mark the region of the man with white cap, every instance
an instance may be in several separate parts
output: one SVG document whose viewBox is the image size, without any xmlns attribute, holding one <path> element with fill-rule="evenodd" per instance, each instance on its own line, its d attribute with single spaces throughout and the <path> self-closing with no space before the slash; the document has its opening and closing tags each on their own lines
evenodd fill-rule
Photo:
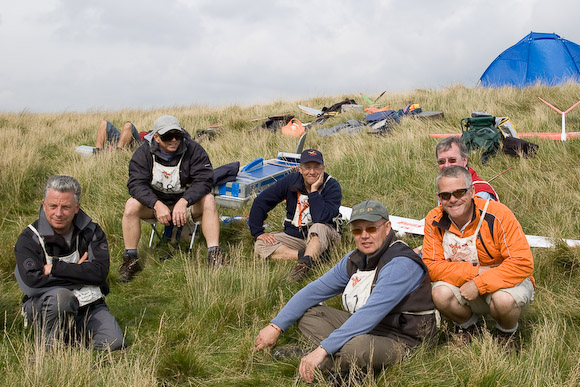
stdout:
<svg viewBox="0 0 580 387">
<path fill-rule="evenodd" d="M 367 200 L 353 207 L 350 225 L 356 248 L 325 274 L 296 293 L 280 312 L 258 335 L 255 341 L 257 351 L 275 345 L 281 333 L 299 320 L 298 327 L 315 349 L 302 358 L 299 368 L 300 377 L 308 382 L 313 382 L 315 370 L 330 371 L 338 367 L 343 374 L 353 362 L 362 368 L 375 369 L 400 361 L 405 353 L 433 335 L 436 323 L 435 308 L 431 296 L 431 286 L 427 268 L 418 256 L 403 242 L 398 239 L 392 229 L 387 209 L 377 201 Z M 342 293 L 344 311 L 320 304 L 324 301 Z M 301 352 L 295 348 L 287 351 L 277 350 L 282 355 Z"/>
<path fill-rule="evenodd" d="M 137 248 L 141 233 L 141 219 L 156 218 L 158 222 L 166 226 L 172 224 L 177 227 L 185 225 L 189 217 L 202 219 L 202 229 L 208 248 L 208 266 L 219 266 L 225 263 L 222 251 L 219 246 L 219 220 L 214 198 L 210 192 L 213 185 L 213 169 L 207 153 L 199 144 L 192 140 L 188 134 L 180 125 L 176 117 L 165 115 L 155 120 L 153 130 L 145 137 L 145 141 L 134 153 L 129 165 L 129 177 L 127 185 L 131 196 L 126 203 L 122 223 L 125 251 L 123 255 L 123 262 L 119 271 L 121 281 L 130 281 L 141 268 L 137 252 Z"/>
</svg>

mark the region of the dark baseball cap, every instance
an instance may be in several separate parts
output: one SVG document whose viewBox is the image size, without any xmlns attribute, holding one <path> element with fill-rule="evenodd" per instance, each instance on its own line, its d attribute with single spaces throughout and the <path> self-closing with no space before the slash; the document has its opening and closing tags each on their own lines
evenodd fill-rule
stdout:
<svg viewBox="0 0 580 387">
<path fill-rule="evenodd" d="M 323 156 L 321 152 L 315 149 L 307 149 L 302 152 L 300 159 L 300 164 L 304 164 L 310 162 L 316 162 L 320 164 L 324 165 Z"/>
<path fill-rule="evenodd" d="M 389 220 L 389 215 L 387 210 L 385 206 L 377 201 L 371 200 L 367 200 L 358 204 L 353 207 L 350 219 L 348 223 L 351 223 L 358 220 L 363 220 L 371 222 L 375 222 L 381 219 Z"/>
</svg>

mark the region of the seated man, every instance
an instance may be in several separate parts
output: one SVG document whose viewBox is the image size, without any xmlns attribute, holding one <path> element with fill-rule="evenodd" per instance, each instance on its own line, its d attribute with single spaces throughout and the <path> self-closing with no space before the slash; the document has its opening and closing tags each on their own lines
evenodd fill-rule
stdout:
<svg viewBox="0 0 580 387">
<path fill-rule="evenodd" d="M 523 308 L 532 302 L 534 294 L 534 280 L 532 276 L 534 264 L 530 247 L 519 223 L 511 211 L 504 205 L 489 199 L 485 200 L 476 196 L 470 173 L 462 166 L 451 166 L 442 170 L 437 177 L 438 196 L 441 203 L 425 217 L 425 233 L 423 245 L 423 260 L 428 268 L 433 286 L 433 301 L 440 312 L 455 323 L 457 330 L 468 340 L 482 314 L 489 314 L 496 322 L 497 333 L 503 343 L 517 344 L 511 339 L 518 327 L 518 319 Z"/>
<path fill-rule="evenodd" d="M 314 261 L 334 243 L 340 240 L 337 222 L 342 195 L 340 185 L 336 180 L 326 173 L 322 154 L 318 150 L 308 149 L 302 152 L 298 171 L 289 174 L 265 190 L 254 200 L 249 217 L 249 226 L 251 234 L 256 238 L 255 249 L 255 254 L 264 259 L 269 258 L 276 260 L 297 260 L 298 262 L 290 275 L 293 280 L 300 280 L 306 276 Z M 269 211 L 286 199 L 286 218 L 284 222 L 284 232 L 265 233 L 263 225 Z"/>
<path fill-rule="evenodd" d="M 398 239 L 392 229 L 387 210 L 380 202 L 368 200 L 354 206 L 349 224 L 357 248 L 348 254 L 336 265 L 321 277 L 300 290 L 268 325 L 260 331 L 255 341 L 257 350 L 275 345 L 281 333 L 299 319 L 298 327 L 316 349 L 302 358 L 299 368 L 300 377 L 308 382 L 313 382 L 315 368 L 332 372 L 335 367 L 344 373 L 352 362 L 363 368 L 375 369 L 400 361 L 407 352 L 432 336 L 436 328 L 435 308 L 431 298 L 431 287 L 427 269 L 419 257 L 403 242 Z M 341 293 L 345 312 L 320 304 L 320 303 Z"/>
<path fill-rule="evenodd" d="M 97 129 L 96 141 L 95 148 L 99 151 L 103 150 L 107 141 L 110 145 L 111 149 L 121 149 L 127 147 L 133 146 L 137 147 L 143 143 L 143 139 L 147 132 L 138 132 L 134 125 L 129 120 L 125 123 L 121 131 L 120 131 L 110 122 L 106 120 L 102 120 Z"/>
<path fill-rule="evenodd" d="M 55 340 L 62 339 L 72 344 L 81 341 L 91 342 L 96 350 L 117 350 L 124 346 L 123 332 L 109 311 L 104 298 L 109 291 L 106 280 L 109 270 L 109 253 L 106 237 L 102 229 L 87 216 L 80 208 L 81 187 L 77 180 L 69 176 L 53 176 L 47 182 L 38 219 L 27 227 L 20 235 L 15 246 L 16 263 L 15 274 L 18 283 L 24 294 L 23 310 L 28 321 L 32 323 L 39 334 L 44 338 L 48 347 L 52 347 Z"/>
<path fill-rule="evenodd" d="M 471 167 L 468 167 L 468 151 L 464 142 L 459 137 L 449 137 L 440 141 L 436 147 L 436 154 L 438 165 L 440 171 L 444 168 L 453 165 L 459 165 L 467 169 L 471 175 L 475 193 L 475 195 L 484 199 L 491 199 L 499 202 L 499 197 L 491 185 L 485 181 L 481 179 Z"/>
<path fill-rule="evenodd" d="M 191 139 L 175 117 L 166 115 L 158 118 L 154 123 L 154 130 L 145 137 L 145 142 L 135 151 L 129 164 L 129 177 L 127 185 L 131 196 L 126 203 L 122 221 L 123 236 L 125 247 L 122 264 L 119 270 L 121 280 L 125 282 L 130 281 L 136 273 L 141 270 L 137 250 L 141 232 L 141 219 L 149 219 L 156 218 L 158 222 L 166 226 L 171 224 L 179 228 L 186 224 L 188 217 L 195 218 L 202 217 L 202 231 L 208 247 L 208 266 L 219 266 L 225 263 L 222 251 L 219 246 L 219 222 L 217 208 L 211 191 L 213 184 L 213 169 L 206 151 L 197 143 Z"/>
</svg>

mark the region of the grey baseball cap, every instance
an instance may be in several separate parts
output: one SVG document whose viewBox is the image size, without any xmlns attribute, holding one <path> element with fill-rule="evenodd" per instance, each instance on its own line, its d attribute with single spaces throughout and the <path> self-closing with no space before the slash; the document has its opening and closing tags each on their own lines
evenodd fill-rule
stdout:
<svg viewBox="0 0 580 387">
<path fill-rule="evenodd" d="M 351 223 L 358 220 L 365 220 L 371 222 L 375 222 L 381 219 L 389 220 L 389 215 L 387 210 L 385 206 L 378 201 L 370 200 L 366 200 L 354 206 L 352 209 L 351 217 L 348 223 Z"/>
<path fill-rule="evenodd" d="M 177 118 L 169 115 L 165 115 L 160 117 L 155 120 L 154 125 L 153 132 L 162 135 L 168 132 L 173 130 L 177 130 L 183 132 L 183 130 L 181 127 Z"/>
</svg>

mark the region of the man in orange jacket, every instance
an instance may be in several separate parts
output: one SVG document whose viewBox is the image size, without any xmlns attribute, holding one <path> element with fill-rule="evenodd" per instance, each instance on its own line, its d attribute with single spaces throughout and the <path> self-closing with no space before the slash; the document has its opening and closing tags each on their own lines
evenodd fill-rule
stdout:
<svg viewBox="0 0 580 387">
<path fill-rule="evenodd" d="M 482 315 L 490 314 L 496 323 L 498 337 L 504 342 L 515 343 L 512 339 L 518 327 L 518 322 L 522 309 L 530 304 L 534 297 L 533 260 L 530 248 L 521 226 L 511 211 L 503 204 L 475 196 L 471 174 L 463 166 L 449 166 L 440 172 L 436 180 L 440 205 L 429 212 L 425 219 L 425 232 L 422 258 L 428 268 L 433 287 L 432 291 L 433 301 L 440 312 L 455 323 L 458 331 L 468 340 L 477 329 L 477 323 Z"/>
</svg>

